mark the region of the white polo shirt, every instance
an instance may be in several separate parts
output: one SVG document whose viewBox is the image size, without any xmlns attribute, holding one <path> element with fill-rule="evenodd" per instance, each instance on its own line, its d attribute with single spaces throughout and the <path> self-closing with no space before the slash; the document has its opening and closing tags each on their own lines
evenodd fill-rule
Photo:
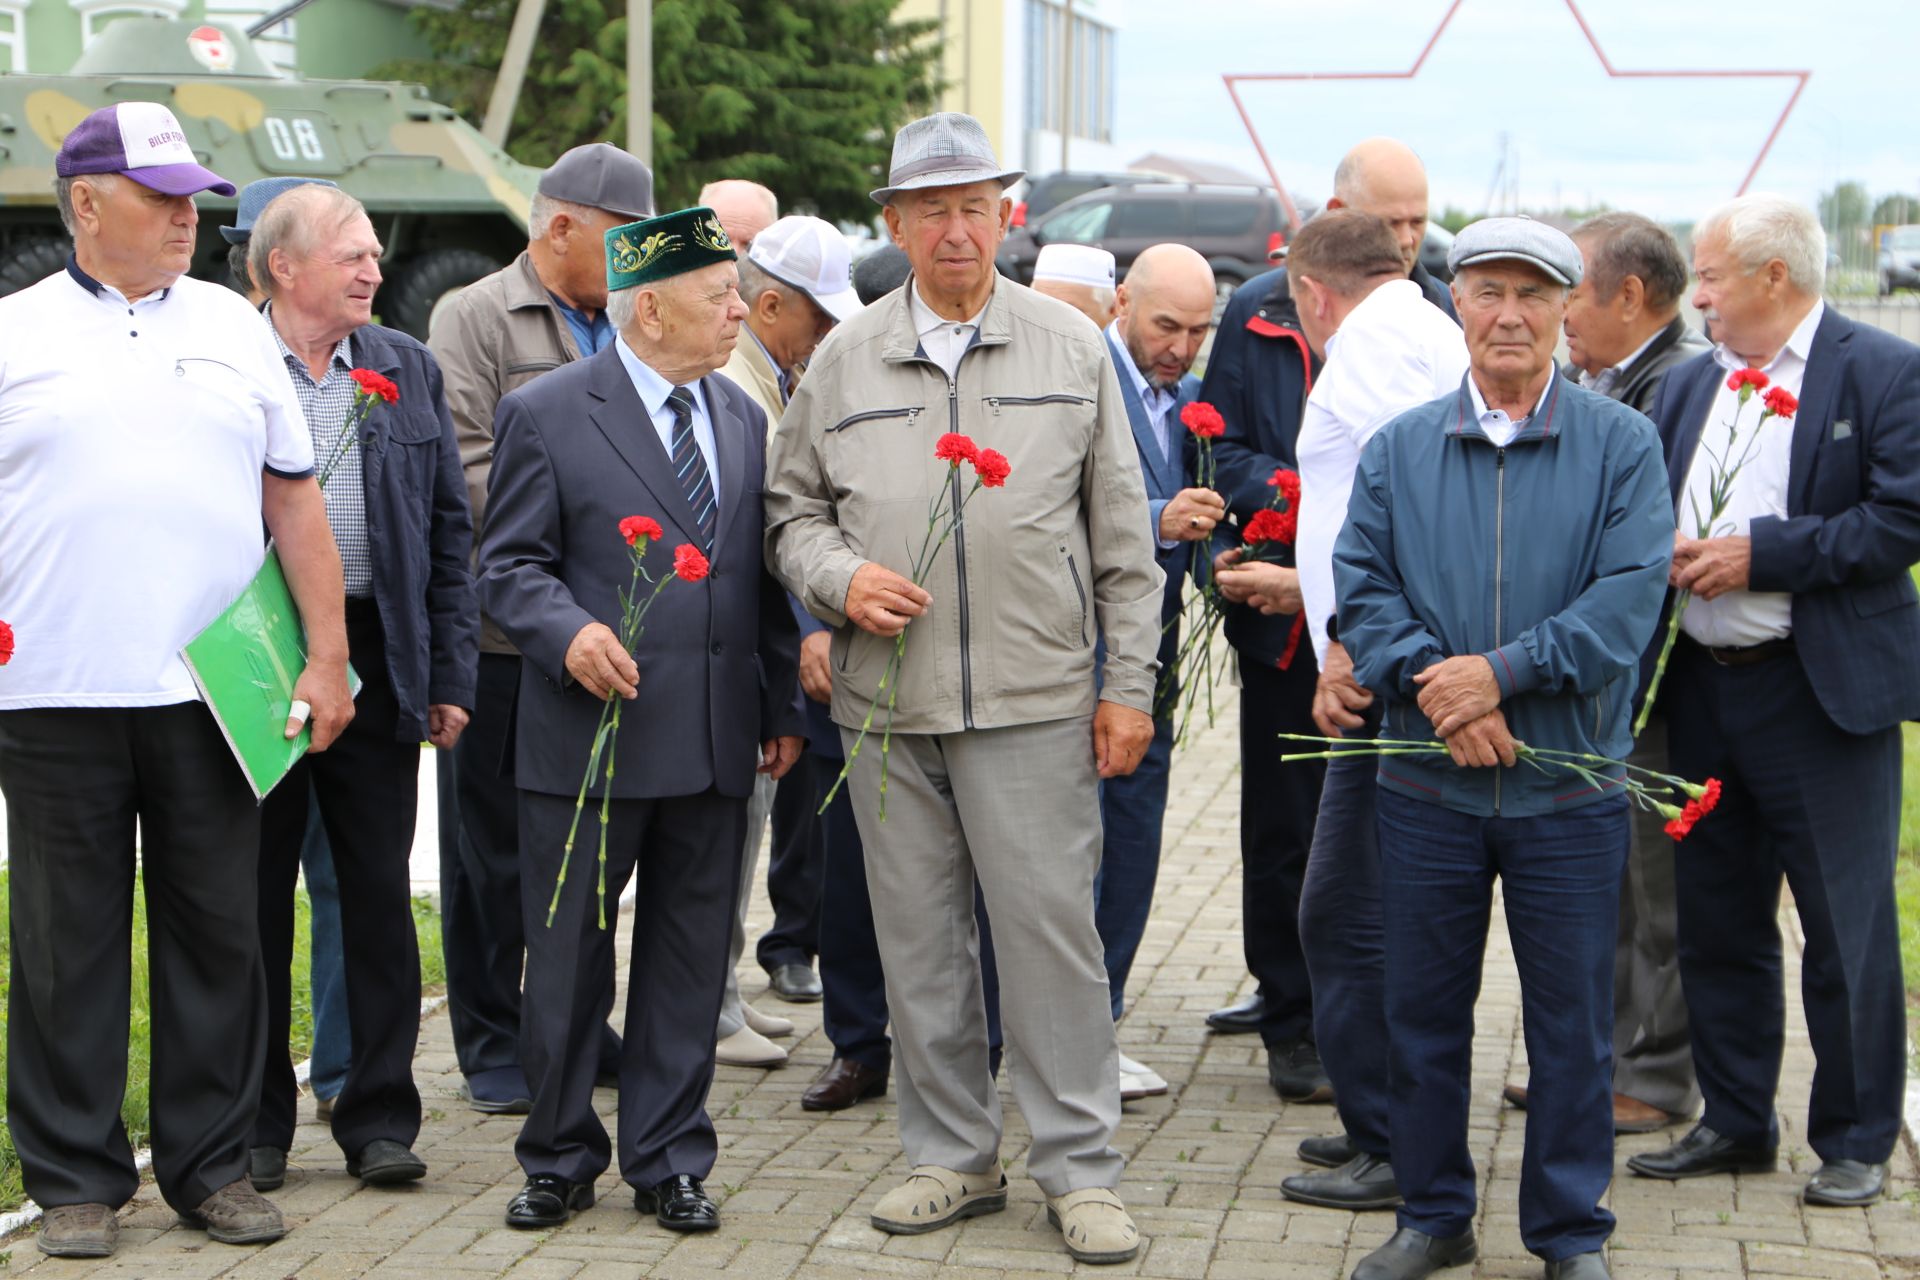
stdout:
<svg viewBox="0 0 1920 1280">
<path fill-rule="evenodd" d="M 70 262 L 69 269 L 0 300 L 0 614 L 15 629 L 17 652 L 0 674 L 0 708 L 159 706 L 200 697 L 177 651 L 240 594 L 263 561 L 262 470 L 296 478 L 313 472 L 312 444 L 292 384 L 262 317 L 240 295 L 222 286 L 186 278 L 131 305 L 120 292 L 92 281 Z"/>
</svg>

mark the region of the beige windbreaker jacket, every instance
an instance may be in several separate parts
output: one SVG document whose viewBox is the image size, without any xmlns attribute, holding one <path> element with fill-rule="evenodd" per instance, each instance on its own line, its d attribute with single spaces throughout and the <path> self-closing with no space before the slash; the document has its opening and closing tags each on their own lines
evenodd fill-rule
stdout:
<svg viewBox="0 0 1920 1280">
<path fill-rule="evenodd" d="M 1095 702 L 1094 643 L 1106 639 L 1102 699 L 1150 713 L 1156 671 L 1163 575 L 1156 563 L 1143 481 L 1117 378 L 1100 331 L 1070 307 L 1000 278 L 953 380 L 920 352 L 905 285 L 834 329 L 817 350 L 768 448 L 766 552 L 772 570 L 814 616 L 834 626 L 832 719 L 857 728 L 871 706 L 894 643 L 852 626 L 842 611 L 852 574 L 870 559 L 906 576 L 923 538 L 936 488 L 946 484 L 955 499 L 972 487 L 972 470 L 963 466 L 956 486 L 933 451 L 940 435 L 956 431 L 1008 456 L 1012 473 L 1003 488 L 980 490 L 966 507 L 963 527 L 936 558 L 924 584 L 933 599 L 927 613 L 910 624 L 893 725 L 895 731 L 934 734 L 1018 725 L 1089 714 Z"/>
</svg>

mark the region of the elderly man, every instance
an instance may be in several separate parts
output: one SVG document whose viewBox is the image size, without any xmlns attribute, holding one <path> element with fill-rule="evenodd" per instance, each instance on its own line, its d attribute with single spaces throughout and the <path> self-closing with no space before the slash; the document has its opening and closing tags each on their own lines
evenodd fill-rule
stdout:
<svg viewBox="0 0 1920 1280">
<path fill-rule="evenodd" d="M 1298 932 L 1299 904 L 1324 771 L 1314 764 L 1279 765 L 1279 732 L 1315 733 L 1311 712 L 1317 681 L 1316 667 L 1303 645 L 1284 666 L 1295 619 L 1295 604 L 1271 614 L 1236 594 L 1253 580 L 1230 580 L 1224 634 L 1238 654 L 1241 691 L 1243 942 L 1247 965 L 1259 986 L 1249 999 L 1211 1014 L 1207 1022 L 1216 1032 L 1259 1032 L 1267 1048 L 1269 1082 L 1283 1100 L 1329 1102 L 1333 1095 L 1314 1040 L 1314 1000 Z M 1296 441 L 1307 395 L 1320 370 L 1301 326 L 1286 267 L 1255 277 L 1237 290 L 1221 317 L 1200 397 L 1221 411 L 1227 430 L 1215 447 L 1218 486 L 1241 527 L 1271 500 L 1269 481 L 1277 467 L 1298 468 Z M 1400 142 L 1377 137 L 1360 143 L 1339 163 L 1330 208 L 1357 208 L 1380 217 L 1392 226 L 1408 276 L 1434 305 L 1453 315 L 1446 290 L 1418 265 L 1426 218 L 1428 181 L 1418 157 Z M 1341 1164 L 1358 1153 L 1348 1144 L 1334 1150 L 1302 1152 L 1304 1158 Z"/>
<path fill-rule="evenodd" d="M 698 206 L 711 208 L 739 254 L 747 255 L 758 236 L 779 218 L 778 200 L 774 193 L 762 184 L 742 179 L 722 179 L 704 185 L 697 197 Z"/>
<path fill-rule="evenodd" d="M 1581 278 L 1581 256 L 1566 235 L 1525 218 L 1490 218 L 1464 229 L 1449 255 L 1472 368 L 1457 391 L 1394 419 L 1364 447 L 1333 560 L 1339 639 L 1352 656 L 1354 682 L 1375 693 L 1390 737 L 1444 740 L 1450 757 L 1382 758 L 1376 795 L 1384 934 L 1392 1165 L 1404 1200 L 1395 1234 L 1359 1264 L 1354 1280 L 1411 1280 L 1474 1258 L 1475 1174 L 1467 1148 L 1469 1056 L 1495 876 L 1499 877 L 1518 971 L 1533 1080 L 1518 1207 L 1521 1238 L 1552 1280 L 1592 1280 L 1609 1274 L 1601 1251 L 1614 1219 L 1600 1204 L 1612 1176 L 1613 1137 L 1609 1079 L 1614 930 L 1628 838 L 1627 798 L 1617 789 L 1517 763 L 1516 744 L 1618 759 L 1628 751 L 1630 706 L 1639 657 L 1655 627 L 1671 543 L 1671 515 L 1655 436 L 1644 416 L 1559 378 L 1553 359 L 1568 290 Z M 1621 766 L 1597 767 L 1615 781 Z"/>
<path fill-rule="evenodd" d="M 262 564 L 262 523 L 272 535 L 306 630 L 309 657 L 293 692 L 312 706 L 313 758 L 322 759 L 352 718 L 338 558 L 313 474 L 313 452 L 289 378 L 259 317 L 232 290 L 187 278 L 198 223 L 193 194 L 235 188 L 199 165 L 173 114 L 158 103 L 124 102 L 86 115 L 57 153 L 55 193 L 75 250 L 66 270 L 0 302 L 0 612 L 12 629 L 11 660 L 0 674 L 0 787 L 6 795 L 11 886 L 8 1119 L 27 1194 L 44 1209 L 38 1247 L 54 1257 L 106 1257 L 116 1245 L 117 1213 L 141 1182 L 119 1114 L 126 1082 L 130 929 L 136 867 L 134 815 L 141 816 L 152 1005 L 153 1171 L 166 1204 L 224 1244 L 268 1242 L 283 1235 L 282 1216 L 247 1183 L 247 1148 L 267 1041 L 255 881 L 260 827 L 254 796 L 178 652 L 244 590 Z"/>
<path fill-rule="evenodd" d="M 1656 812 L 1635 812 L 1616 943 L 1613 1098 L 1616 1133 L 1653 1132 L 1695 1112 L 1699 1104 L 1678 965 L 1674 893 L 1675 848 Z M 1588 388 L 1649 414 L 1665 372 L 1709 349 L 1678 314 L 1688 274 L 1686 261 L 1669 232 L 1640 214 L 1609 212 L 1576 227 L 1571 234 L 1584 259 L 1585 276 L 1570 294 L 1564 326 L 1574 375 Z M 1666 718 L 1655 713 L 1637 737 L 1631 764 L 1670 773 Z M 1510 1085 L 1503 1092 L 1509 1101 L 1525 1106 L 1526 1087 Z"/>
<path fill-rule="evenodd" d="M 219 227 L 219 233 L 229 247 L 227 261 L 229 276 L 234 286 L 245 294 L 250 304 L 258 308 L 266 301 L 266 292 L 253 281 L 247 260 L 253 225 L 268 204 L 280 195 L 299 186 L 312 184 L 330 186 L 338 185 L 326 179 L 303 177 L 276 177 L 255 180 L 240 189 L 234 225 Z"/>
<path fill-rule="evenodd" d="M 1172 671 L 1179 649 L 1183 587 L 1194 543 L 1207 541 L 1226 509 L 1216 492 L 1189 484 L 1188 433 L 1179 421 L 1180 410 L 1195 399 L 1200 383 L 1189 371 L 1212 327 L 1215 281 L 1206 260 L 1187 246 L 1163 243 L 1143 250 L 1116 295 L 1117 313 L 1105 330 L 1146 489 L 1157 560 L 1165 577 L 1158 658 L 1162 672 Z M 1117 1024 L 1124 1009 L 1124 989 L 1149 916 L 1161 847 L 1178 691 L 1171 680 L 1162 680 L 1154 709 L 1155 735 L 1139 766 L 1129 775 L 1108 780 L 1101 788 L 1102 856 L 1095 887 L 1095 918 L 1104 951 L 1112 1015 Z M 1168 1084 L 1156 1071 L 1122 1053 L 1118 1059 L 1122 1100 L 1165 1094 Z"/>
<path fill-rule="evenodd" d="M 1827 241 L 1813 212 L 1775 196 L 1745 196 L 1715 210 L 1694 229 L 1695 300 L 1721 345 L 1669 374 L 1655 406 L 1680 519 L 1671 581 L 1692 594 L 1662 691 L 1675 773 L 1723 781 L 1722 802 L 1676 860 L 1679 954 L 1698 1080 L 1706 1103 L 1702 1123 L 1671 1148 L 1630 1159 L 1633 1172 L 1667 1179 L 1775 1167 L 1779 1134 L 1773 1107 L 1784 1037 L 1777 907 L 1782 876 L 1791 887 L 1806 939 L 1802 966 L 1808 1027 L 1817 1060 L 1805 1137 L 1822 1162 L 1802 1193 L 1809 1205 L 1864 1205 L 1883 1194 L 1887 1160 L 1900 1136 L 1905 1059 L 1905 1012 L 1892 878 L 1901 804 L 1901 722 L 1920 715 L 1920 612 L 1907 568 L 1920 558 L 1920 350 L 1836 313 L 1821 301 Z M 1729 374 L 1757 370 L 1799 403 L 1791 418 L 1767 420 L 1728 386 Z M 1719 526 L 1702 539 L 1692 513 L 1707 510 L 1714 473 L 1752 446 Z"/>
<path fill-rule="evenodd" d="M 528 1180 L 506 1210 L 510 1227 L 551 1228 L 594 1201 L 594 1183 L 614 1154 L 592 1101 L 600 1030 L 612 1005 L 616 902 L 630 876 L 637 882 L 619 1086 L 618 1163 L 640 1210 L 674 1232 L 714 1230 L 720 1219 L 702 1184 L 716 1158 L 716 1133 L 705 1109 L 754 767 L 778 780 L 801 751 L 795 622 L 784 594 L 762 565 L 759 542 L 766 428 L 763 412 L 730 380 L 711 376 L 727 361 L 746 311 L 736 288 L 735 254 L 712 211 L 696 207 L 607 232 L 609 310 L 619 335 L 609 348 L 505 396 L 496 417 L 499 450 L 481 556 L 483 604 L 524 656 L 515 728 L 527 957 L 523 1050 L 534 1103 L 515 1148 Z M 663 584 L 634 654 L 613 631 L 634 569 L 619 523 L 628 514 L 654 518 L 680 547 L 642 545 L 646 570 L 656 580 L 673 571 L 685 548 L 706 558 L 712 572 Z M 620 767 L 588 778 L 586 796 L 607 811 L 603 867 L 587 856 L 564 860 L 605 701 L 618 695 L 631 703 L 608 750 Z"/>
<path fill-rule="evenodd" d="M 464 289 L 429 336 L 429 346 L 442 367 L 476 527 L 482 522 L 493 455 L 494 412 L 501 397 L 551 370 L 597 353 L 614 340 L 607 312 L 605 231 L 653 212 L 652 176 L 645 165 L 617 146 L 596 142 L 568 150 L 541 176 L 529 216 L 529 246 L 512 264 Z M 517 650 L 496 625 L 483 617 L 473 719 L 453 750 L 437 753 L 442 921 L 449 1017 L 469 1105 L 485 1113 L 525 1113 L 532 1101 L 520 1060 L 521 980 L 525 941 L 522 925 L 517 799 L 511 762 L 511 727 L 521 668 Z M 616 1076 L 620 1040 L 609 1028 L 601 1035 L 601 1078 Z"/>
<path fill-rule="evenodd" d="M 435 360 L 415 339 L 370 322 L 382 246 L 360 202 L 336 188 L 308 185 L 279 196 L 257 220 L 250 244 L 249 271 L 268 294 L 267 316 L 320 459 L 328 519 L 341 550 L 348 652 L 362 681 L 354 720 L 333 750 L 298 763 L 262 807 L 259 924 L 269 997 L 265 1065 L 250 1161 L 254 1185 L 264 1191 L 281 1185 L 296 1124 L 297 1088 L 288 1050 L 295 883 L 312 803 L 325 827 L 338 882 L 351 1050 L 345 1081 L 334 1103 L 330 1127 L 351 1175 L 375 1186 L 422 1178 L 426 1165 L 411 1151 L 422 1113 L 411 1066 L 419 1025 L 419 964 L 411 913 L 409 863 L 415 825 L 420 741 L 452 749 L 474 700 L 479 610 L 468 565 L 473 533 L 455 438 Z M 398 400 L 372 409 L 354 437 L 346 435 L 362 368 L 379 373 L 397 385 Z"/>
<path fill-rule="evenodd" d="M 716 1060 L 725 1065 L 771 1067 L 785 1062 L 787 1054 L 766 1037 L 792 1033 L 791 1021 L 761 1013 L 742 1000 L 734 970 L 745 947 L 745 916 L 770 812 L 774 818 L 773 850 L 767 880 L 776 923 L 755 949 L 774 993 L 793 1002 L 817 1002 L 823 993 L 812 963 L 818 947 L 821 863 L 815 813 L 825 789 L 815 787 L 813 753 L 807 753 L 778 791 L 764 775 L 756 781 L 742 857 L 742 890 L 736 912 L 726 994 L 717 1031 Z M 829 223 L 813 217 L 789 216 L 762 232 L 739 267 L 741 296 L 748 308 L 744 335 L 721 372 L 743 388 L 765 412 L 769 429 L 779 422 L 799 372 L 829 329 L 861 308 L 851 282 L 851 257 L 844 237 Z M 825 629 L 802 613 L 803 646 L 819 655 L 826 645 Z"/>
<path fill-rule="evenodd" d="M 1034 1135 L 1026 1160 L 1075 1259 L 1116 1263 L 1137 1253 L 1139 1236 L 1116 1193 L 1123 1160 L 1111 1145 L 1120 1115 L 1115 1039 L 1091 892 L 1099 857 L 1098 779 L 1131 773 L 1149 743 L 1161 587 L 1141 479 L 1107 345 L 1061 305 L 998 277 L 992 264 L 1012 211 L 1003 189 L 1021 173 L 1000 168 L 978 121 L 955 112 L 910 122 L 895 139 L 889 184 L 873 194 L 914 269 L 909 286 L 840 327 L 823 343 L 773 442 L 769 474 L 768 557 L 811 613 L 835 626 L 832 713 L 847 735 L 867 717 L 900 633 L 907 635 L 892 707 L 886 822 L 879 821 L 882 753 L 872 744 L 852 760 L 853 789 L 894 1025 L 902 1139 L 914 1173 L 871 1212 L 880 1230 L 911 1235 L 1006 1207 L 999 1102 L 990 1072 L 972 911 L 977 876 L 996 935 L 1012 1086 Z M 928 503 L 951 469 L 933 453 L 942 433 L 957 433 L 1010 459 L 1011 480 L 977 501 L 920 586 L 904 575 L 925 530 Z M 1095 697 L 1095 636 L 1105 637 L 1104 686 Z"/>
<path fill-rule="evenodd" d="M 1328 210 L 1304 227 L 1289 250 L 1289 275 L 1305 337 L 1324 367 L 1310 394 L 1297 446 L 1301 479 L 1295 576 L 1272 564 L 1228 567 L 1220 572 L 1223 590 L 1239 591 L 1238 578 L 1252 576 L 1251 598 L 1265 612 L 1305 612 L 1319 673 L 1314 719 L 1322 734 L 1372 739 L 1381 720 L 1372 695 L 1354 682 L 1347 650 L 1330 636 L 1336 606 L 1332 556 L 1363 447 L 1381 427 L 1402 413 L 1457 391 L 1469 365 L 1461 330 L 1409 281 L 1392 228 L 1385 220 L 1355 209 Z M 1350 1146 L 1355 1154 L 1335 1167 L 1282 1180 L 1282 1194 L 1295 1201 L 1351 1210 L 1384 1209 L 1400 1203 L 1390 1159 L 1379 854 L 1375 834 L 1375 760 L 1361 750 L 1329 763 L 1301 897 L 1300 938 L 1315 992 L 1315 1036 L 1345 1131 L 1338 1137 L 1308 1139 L 1301 1155 L 1322 1159 Z"/>
<path fill-rule="evenodd" d="M 1110 251 L 1087 245 L 1057 243 L 1043 246 L 1035 261 L 1032 286 L 1036 292 L 1066 303 L 1104 330 L 1113 322 L 1117 297 L 1115 257 Z"/>
</svg>

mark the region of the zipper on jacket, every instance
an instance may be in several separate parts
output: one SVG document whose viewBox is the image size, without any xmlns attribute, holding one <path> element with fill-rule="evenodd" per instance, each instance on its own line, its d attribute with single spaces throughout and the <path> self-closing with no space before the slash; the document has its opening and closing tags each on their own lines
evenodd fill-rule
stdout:
<svg viewBox="0 0 1920 1280">
<path fill-rule="evenodd" d="M 1038 405 L 1056 403 L 1091 404 L 1091 400 L 1086 397 L 1063 393 L 1035 396 L 994 396 L 986 397 L 986 402 L 992 409 L 995 416 L 999 416 L 1001 404 L 1016 405 Z"/>
<path fill-rule="evenodd" d="M 1494 589 L 1494 646 L 1497 650 L 1504 642 L 1502 600 L 1504 513 L 1505 447 L 1496 449 L 1496 510 L 1495 549 L 1496 557 Z M 1501 766 L 1496 762 L 1494 776 L 1493 809 L 1496 816 L 1500 813 L 1502 781 Z"/>
<path fill-rule="evenodd" d="M 967 578 L 964 524 L 961 518 L 965 496 L 962 491 L 958 467 L 952 467 L 950 471 L 950 499 L 955 517 L 954 539 L 958 589 L 958 612 L 960 636 L 960 661 L 963 707 L 963 723 L 968 730 L 974 728 L 971 686 L 970 643 L 970 620 Z M 956 361 L 956 374 L 948 378 L 949 391 L 950 431 L 958 433 L 961 426 L 958 407 Z"/>
<path fill-rule="evenodd" d="M 1087 642 L 1086 625 L 1088 607 L 1086 593 L 1074 559 L 1071 553 L 1067 554 L 1067 563 L 1080 608 L 1080 627 L 1081 643 L 1084 649 Z"/>
<path fill-rule="evenodd" d="M 858 423 L 874 419 L 906 416 L 909 427 L 922 410 L 920 406 L 887 409 L 871 410 L 854 414 L 827 428 L 827 433 L 836 432 Z"/>
</svg>

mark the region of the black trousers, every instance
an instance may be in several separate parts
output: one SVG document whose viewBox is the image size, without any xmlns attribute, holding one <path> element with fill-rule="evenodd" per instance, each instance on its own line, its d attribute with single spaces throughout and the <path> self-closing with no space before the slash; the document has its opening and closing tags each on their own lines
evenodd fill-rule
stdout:
<svg viewBox="0 0 1920 1280">
<path fill-rule="evenodd" d="M 800 775 L 813 770 L 797 765 L 775 790 L 771 814 L 771 845 L 767 876 L 768 896 L 774 912 L 774 925 L 756 943 L 756 959 L 769 974 L 786 964 L 811 965 L 819 950 L 821 919 L 821 889 L 826 857 L 823 823 L 815 814 L 819 801 L 818 789 Z M 814 757 L 811 751 L 803 753 L 803 760 Z M 836 774 L 839 761 L 832 762 Z"/>
<path fill-rule="evenodd" d="M 1840 730 L 1823 711 L 1798 659 L 1791 654 L 1748 666 L 1722 667 L 1685 639 L 1674 652 L 1666 705 L 1673 772 L 1694 780 L 1717 776 L 1724 784 L 1720 804 L 1675 851 L 1679 965 L 1706 1125 L 1743 1144 L 1772 1147 L 1779 1139 L 1774 1109 L 1785 1039 L 1782 944 L 1777 915 L 1782 878 L 1790 885 L 1806 939 L 1802 963 L 1803 1004 L 1816 1061 L 1806 1129 L 1808 1144 L 1823 1160 L 1886 1161 L 1899 1137 L 1906 1066 L 1906 1021 L 1894 880 L 1902 782 L 1902 741 L 1898 726 L 1860 736 Z"/>
<path fill-rule="evenodd" d="M 317 804 L 328 837 L 338 881 L 351 1054 L 346 1080 L 333 1106 L 332 1135 L 350 1157 L 378 1138 L 411 1146 L 419 1131 L 422 1103 L 411 1072 L 419 1025 L 420 973 L 410 899 L 409 857 L 415 828 L 420 747 L 416 741 L 395 742 L 398 708 L 386 671 L 382 629 L 370 601 L 348 600 L 349 658 L 363 681 L 352 723 L 326 751 L 305 755 L 268 797 L 260 814 L 259 928 L 268 986 L 267 1046 L 252 1143 L 287 1150 L 295 1133 L 297 1089 L 288 1047 L 295 888 L 310 804 Z"/>
<path fill-rule="evenodd" d="M 1247 967 L 1259 983 L 1266 1010 L 1259 1030 L 1267 1046 L 1314 1036 L 1312 990 L 1299 932 L 1299 907 L 1326 769 L 1323 762 L 1279 763 L 1290 745 L 1278 739 L 1279 732 L 1318 734 L 1310 715 L 1318 668 L 1304 638 L 1288 671 L 1241 654 L 1238 659 L 1242 683 L 1240 732 L 1242 767 L 1241 846 L 1243 871 L 1243 942 Z"/>
<path fill-rule="evenodd" d="M 547 920 L 576 798 L 522 791 L 520 806 L 524 926 L 527 946 L 521 1058 L 534 1099 L 514 1151 L 526 1174 L 555 1173 L 571 1181 L 592 1183 L 611 1161 L 610 1139 L 592 1101 L 602 1030 L 613 1003 L 618 901 L 630 876 L 636 883 L 626 1011 L 619 1066 L 618 1165 L 625 1181 L 642 1188 L 674 1175 L 708 1176 L 717 1152 L 716 1132 L 705 1108 L 714 1069 L 715 1027 L 724 993 L 748 802 L 709 791 L 690 796 L 612 802 L 607 848 L 604 930 L 598 921 L 598 801 L 582 820 L 552 925 Z"/>
<path fill-rule="evenodd" d="M 470 721 L 453 750 L 437 752 L 437 766 L 443 948 L 447 977 L 448 1010 L 458 1065 L 464 1075 L 518 1065 L 524 937 L 520 899 L 518 796 L 512 774 L 511 727 L 522 662 L 517 654 L 480 654 L 475 704 Z"/>
<path fill-rule="evenodd" d="M 130 1200 L 140 1182 L 120 1113 L 126 1085 L 136 821 L 147 916 L 151 1025 L 150 1101 L 155 1175 L 168 1205 L 189 1212 L 220 1188 L 246 1175 L 248 1144 L 266 1034 L 266 996 L 255 915 L 258 814 L 251 791 L 206 706 L 193 702 L 150 708 L 51 708 L 0 712 L 0 786 L 7 803 L 11 896 L 8 1022 L 8 1119 L 29 1196 L 44 1207 L 97 1202 L 117 1207 Z"/>
</svg>

